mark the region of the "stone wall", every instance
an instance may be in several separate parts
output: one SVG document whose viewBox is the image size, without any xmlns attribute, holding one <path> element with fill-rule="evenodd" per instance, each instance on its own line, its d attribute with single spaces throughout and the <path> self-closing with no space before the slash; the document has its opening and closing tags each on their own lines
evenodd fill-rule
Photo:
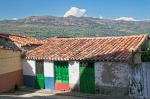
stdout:
<svg viewBox="0 0 150 99">
<path fill-rule="evenodd" d="M 95 91 L 96 93 L 107 94 L 116 94 L 127 95 L 129 92 L 129 83 L 131 76 L 131 66 L 126 62 L 96 62 L 95 65 Z"/>
</svg>

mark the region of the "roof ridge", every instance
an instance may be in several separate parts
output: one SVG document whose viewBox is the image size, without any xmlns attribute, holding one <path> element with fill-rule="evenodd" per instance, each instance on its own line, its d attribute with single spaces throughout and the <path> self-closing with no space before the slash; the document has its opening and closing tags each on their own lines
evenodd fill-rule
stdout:
<svg viewBox="0 0 150 99">
<path fill-rule="evenodd" d="M 59 37 L 47 38 L 43 40 L 56 39 L 101 39 L 114 38 L 124 38 L 135 37 L 148 36 L 147 34 L 142 34 L 138 35 L 134 35 L 122 36 L 113 36 L 99 37 Z"/>
</svg>

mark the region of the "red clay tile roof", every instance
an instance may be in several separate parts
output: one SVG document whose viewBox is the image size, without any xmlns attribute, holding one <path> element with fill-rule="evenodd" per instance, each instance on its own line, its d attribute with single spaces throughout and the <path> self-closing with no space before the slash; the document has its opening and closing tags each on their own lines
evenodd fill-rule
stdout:
<svg viewBox="0 0 150 99">
<path fill-rule="evenodd" d="M 47 43 L 50 38 L 47 38 L 43 40 L 40 40 L 40 43 L 45 44 Z"/>
<path fill-rule="evenodd" d="M 39 59 L 37 60 L 43 59 L 54 60 L 58 61 L 77 60 L 85 60 L 104 61 L 128 61 L 130 60 L 132 55 L 132 51 L 136 51 L 144 42 L 144 41 L 149 37 L 145 34 L 141 35 L 130 36 L 112 37 L 104 37 L 86 38 L 53 38 L 47 39 L 47 43 L 26 54 L 26 59 Z"/>
<path fill-rule="evenodd" d="M 13 34 L 6 34 L 0 33 L 0 37 L 3 38 L 5 38 L 12 41 L 22 45 L 22 46 L 30 44 L 41 45 L 41 42 L 37 40 L 38 39 L 28 36 L 19 35 Z"/>
</svg>

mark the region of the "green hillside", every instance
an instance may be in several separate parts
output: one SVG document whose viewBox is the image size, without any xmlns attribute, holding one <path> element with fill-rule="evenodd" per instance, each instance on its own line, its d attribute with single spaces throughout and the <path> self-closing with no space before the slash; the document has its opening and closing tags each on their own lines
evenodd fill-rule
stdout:
<svg viewBox="0 0 150 99">
<path fill-rule="evenodd" d="M 35 37 L 39 39 L 43 39 L 51 37 L 60 36 L 118 36 L 125 35 L 144 34 L 149 34 L 150 36 L 150 21 L 124 21 L 110 20 L 95 18 L 83 17 L 79 17 L 81 18 L 71 16 L 69 17 L 64 17 L 44 16 L 30 16 L 25 18 L 17 20 L 1 20 L 0 23 L 0 31 L 1 33 L 5 33 L 29 35 Z"/>
</svg>

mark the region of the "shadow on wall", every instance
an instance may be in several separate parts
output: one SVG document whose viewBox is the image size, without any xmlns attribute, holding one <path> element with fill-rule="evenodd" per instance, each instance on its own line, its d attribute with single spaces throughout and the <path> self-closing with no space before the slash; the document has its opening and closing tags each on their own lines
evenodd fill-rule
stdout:
<svg viewBox="0 0 150 99">
<path fill-rule="evenodd" d="M 35 82 L 36 78 L 35 71 L 35 62 L 32 60 L 28 61 L 31 63 L 29 63 L 25 60 L 23 60 L 23 74 L 24 86 L 26 86 L 30 87 L 35 88 Z"/>
</svg>

